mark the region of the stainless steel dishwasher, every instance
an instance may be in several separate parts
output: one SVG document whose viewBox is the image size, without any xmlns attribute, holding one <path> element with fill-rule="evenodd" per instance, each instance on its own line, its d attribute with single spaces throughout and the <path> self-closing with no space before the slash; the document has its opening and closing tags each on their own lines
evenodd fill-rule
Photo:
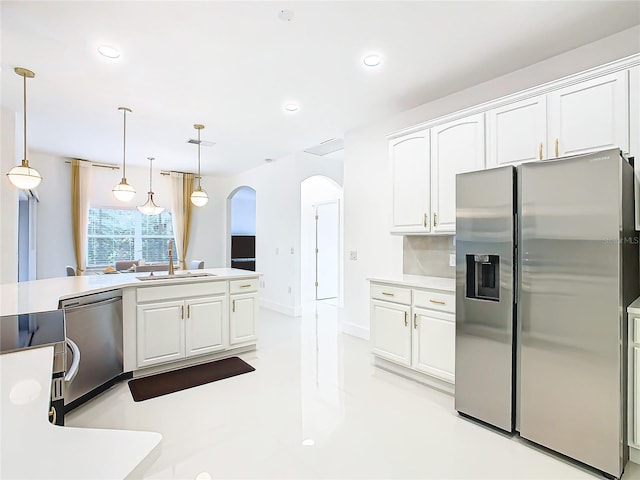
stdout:
<svg viewBox="0 0 640 480">
<path fill-rule="evenodd" d="M 66 411 L 73 409 L 113 385 L 123 373 L 123 333 L 122 310 L 122 295 L 120 290 L 106 292 L 78 297 L 61 302 L 61 307 L 65 310 L 66 328 L 66 335 L 71 346 L 67 356 L 68 370 L 77 364 L 77 373 L 73 379 L 65 385 L 64 402 Z"/>
</svg>

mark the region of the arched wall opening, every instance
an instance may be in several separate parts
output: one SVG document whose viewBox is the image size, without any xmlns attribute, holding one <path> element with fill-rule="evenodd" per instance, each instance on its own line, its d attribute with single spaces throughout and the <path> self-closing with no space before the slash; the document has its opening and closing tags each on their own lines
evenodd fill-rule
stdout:
<svg viewBox="0 0 640 480">
<path fill-rule="evenodd" d="M 256 239 L 256 190 L 247 186 L 240 186 L 232 191 L 228 197 L 228 230 L 227 266 L 246 270 L 255 271 L 256 257 L 255 251 Z"/>
</svg>

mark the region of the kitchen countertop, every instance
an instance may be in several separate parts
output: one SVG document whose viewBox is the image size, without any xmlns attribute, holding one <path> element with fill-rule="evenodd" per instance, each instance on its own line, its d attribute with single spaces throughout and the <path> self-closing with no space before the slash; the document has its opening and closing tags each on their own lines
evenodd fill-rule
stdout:
<svg viewBox="0 0 640 480">
<path fill-rule="evenodd" d="M 632 314 L 639 315 L 640 315 L 640 297 L 639 297 L 631 303 L 627 309 L 627 312 Z"/>
<path fill-rule="evenodd" d="M 154 432 L 65 427 L 50 424 L 47 419 L 50 395 L 53 358 L 53 346 L 25 350 L 0 356 L 2 375 L 0 383 L 0 415 L 2 427 L 0 434 L 2 449 L 1 478 L 49 479 L 112 479 L 141 478 L 146 470 L 160 455 L 162 435 Z"/>
<path fill-rule="evenodd" d="M 211 268 L 195 270 L 181 270 L 177 273 L 209 273 L 215 276 L 207 277 L 175 278 L 151 281 L 140 281 L 136 277 L 147 277 L 150 273 L 130 273 L 76 276 L 62 277 L 6 284 L 0 284 L 0 316 L 23 314 L 57 309 L 60 300 L 71 298 L 83 295 L 130 287 L 148 287 L 152 286 L 215 281 L 255 277 L 262 273 L 230 268 Z M 154 276 L 162 276 L 166 272 L 154 272 Z"/>
<path fill-rule="evenodd" d="M 438 290 L 442 290 L 450 292 L 455 292 L 455 278 L 435 277 L 416 275 L 402 275 L 398 277 L 370 277 L 366 279 L 372 282 L 377 282 L 393 284 L 409 287 L 434 289 Z"/>
</svg>

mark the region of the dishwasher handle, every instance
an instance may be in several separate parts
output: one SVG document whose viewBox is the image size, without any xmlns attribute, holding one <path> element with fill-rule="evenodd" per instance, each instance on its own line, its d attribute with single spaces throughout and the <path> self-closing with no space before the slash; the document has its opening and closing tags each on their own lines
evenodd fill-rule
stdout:
<svg viewBox="0 0 640 480">
<path fill-rule="evenodd" d="M 64 378 L 65 382 L 69 383 L 73 381 L 78 372 L 80 360 L 80 350 L 76 343 L 71 340 L 72 339 L 66 338 L 67 347 L 72 351 L 72 362 L 70 367 Z"/>
<path fill-rule="evenodd" d="M 84 303 L 76 302 L 68 304 L 63 303 L 62 307 L 66 313 L 74 312 L 74 311 L 85 308 L 90 308 L 107 305 L 113 303 L 123 300 L 121 296 L 116 297 L 112 297 L 107 299 L 94 302 Z"/>
</svg>

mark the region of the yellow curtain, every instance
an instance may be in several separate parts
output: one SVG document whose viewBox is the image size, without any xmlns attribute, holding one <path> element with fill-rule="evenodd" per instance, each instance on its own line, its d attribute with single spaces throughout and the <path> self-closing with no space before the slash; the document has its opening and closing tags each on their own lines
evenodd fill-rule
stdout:
<svg viewBox="0 0 640 480">
<path fill-rule="evenodd" d="M 195 175 L 193 174 L 171 172 L 172 186 L 172 221 L 174 234 L 176 243 L 176 247 L 180 268 L 185 269 L 190 236 L 192 208 L 190 198 L 193 188 Z"/>
<path fill-rule="evenodd" d="M 90 171 L 91 163 L 74 159 L 71 162 L 71 189 L 72 211 L 72 230 L 74 245 L 74 251 L 77 275 L 82 275 L 86 268 L 87 229 L 88 227 L 89 205 L 89 197 Z"/>
</svg>

